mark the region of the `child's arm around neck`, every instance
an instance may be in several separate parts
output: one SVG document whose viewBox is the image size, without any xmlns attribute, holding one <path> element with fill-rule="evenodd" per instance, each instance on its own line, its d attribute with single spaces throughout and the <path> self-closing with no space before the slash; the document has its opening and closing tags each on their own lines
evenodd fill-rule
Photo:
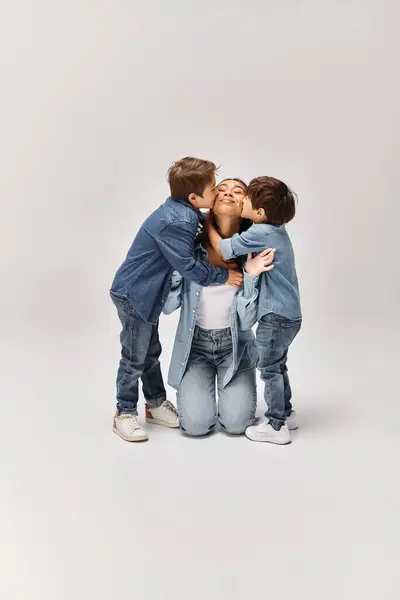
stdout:
<svg viewBox="0 0 400 600">
<path fill-rule="evenodd" d="M 268 244 L 269 231 L 265 224 L 253 224 L 249 229 L 241 234 L 235 234 L 232 238 L 220 240 L 220 249 L 225 259 L 231 259 L 251 253 L 257 254 L 270 247 Z"/>
</svg>

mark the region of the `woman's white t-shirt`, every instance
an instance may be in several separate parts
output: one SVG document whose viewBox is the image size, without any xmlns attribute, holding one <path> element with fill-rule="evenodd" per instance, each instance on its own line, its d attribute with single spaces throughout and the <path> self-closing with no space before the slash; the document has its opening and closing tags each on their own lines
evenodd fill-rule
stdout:
<svg viewBox="0 0 400 600">
<path fill-rule="evenodd" d="M 223 329 L 231 327 L 231 310 L 233 299 L 237 291 L 237 288 L 225 284 L 221 285 L 213 285 L 202 288 L 197 316 L 196 325 L 203 329 L 209 330 L 214 329 Z"/>
</svg>

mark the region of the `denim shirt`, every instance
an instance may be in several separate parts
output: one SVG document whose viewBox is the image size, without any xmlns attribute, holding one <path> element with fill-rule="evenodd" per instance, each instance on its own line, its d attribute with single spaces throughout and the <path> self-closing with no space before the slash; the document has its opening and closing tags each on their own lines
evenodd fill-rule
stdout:
<svg viewBox="0 0 400 600">
<path fill-rule="evenodd" d="M 177 390 L 185 372 L 191 349 L 194 332 L 200 300 L 201 286 L 187 279 L 183 279 L 180 274 L 175 271 L 172 275 L 170 292 L 163 308 L 164 314 L 169 314 L 181 307 L 180 317 L 175 339 L 168 376 L 168 384 Z M 233 361 L 224 378 L 223 384 L 224 388 L 229 383 L 236 372 L 255 368 L 258 357 L 253 333 L 250 327 L 256 322 L 258 287 L 258 277 L 253 277 L 244 273 L 244 284 L 236 293 L 233 299 L 231 311 L 231 326 L 233 350 Z M 207 253 L 200 246 L 196 253 L 203 261 L 207 261 Z"/>
<path fill-rule="evenodd" d="M 183 276 L 203 286 L 227 282 L 228 271 L 194 260 L 194 242 L 202 215 L 188 202 L 169 199 L 148 217 L 139 230 L 123 263 L 116 273 L 110 292 L 118 297 L 129 299 L 138 315 L 145 321 L 151 323 L 157 322 L 168 294 L 172 272 L 176 270 Z"/>
<path fill-rule="evenodd" d="M 220 249 L 225 259 L 230 259 L 250 253 L 258 253 L 267 248 L 276 248 L 274 263 L 274 267 L 271 271 L 263 273 L 260 277 L 257 321 L 270 312 L 292 320 L 301 318 L 301 310 L 299 288 L 295 265 L 294 254 L 291 241 L 284 225 L 276 226 L 265 223 L 252 225 L 248 230 L 241 234 L 235 234 L 232 238 L 221 240 Z"/>
</svg>

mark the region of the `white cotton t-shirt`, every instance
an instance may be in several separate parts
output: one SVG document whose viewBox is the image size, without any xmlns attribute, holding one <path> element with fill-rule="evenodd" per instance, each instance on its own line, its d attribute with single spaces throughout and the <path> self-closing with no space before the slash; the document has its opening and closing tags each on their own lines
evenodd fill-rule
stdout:
<svg viewBox="0 0 400 600">
<path fill-rule="evenodd" d="M 233 299 L 237 291 L 237 288 L 225 284 L 221 285 L 213 285 L 202 288 L 197 316 L 196 325 L 203 329 L 209 330 L 216 329 L 223 329 L 231 327 L 231 310 Z"/>
</svg>

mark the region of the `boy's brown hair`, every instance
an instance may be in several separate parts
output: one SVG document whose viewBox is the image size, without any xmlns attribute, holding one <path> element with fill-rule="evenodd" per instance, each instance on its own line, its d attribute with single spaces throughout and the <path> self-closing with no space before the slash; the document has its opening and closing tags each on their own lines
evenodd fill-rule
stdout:
<svg viewBox="0 0 400 600">
<path fill-rule="evenodd" d="M 168 171 L 168 181 L 170 188 L 172 198 L 176 200 L 182 199 L 187 200 L 190 194 L 195 194 L 202 197 L 205 188 L 212 182 L 217 170 L 216 166 L 213 162 L 191 157 L 186 157 L 178 161 L 174 162 Z"/>
<path fill-rule="evenodd" d="M 279 225 L 286 224 L 294 218 L 296 210 L 296 196 L 288 187 L 285 183 L 272 177 L 262 176 L 251 180 L 248 186 L 247 194 L 250 199 L 253 209 L 264 209 L 267 221 L 274 225 Z"/>
</svg>

